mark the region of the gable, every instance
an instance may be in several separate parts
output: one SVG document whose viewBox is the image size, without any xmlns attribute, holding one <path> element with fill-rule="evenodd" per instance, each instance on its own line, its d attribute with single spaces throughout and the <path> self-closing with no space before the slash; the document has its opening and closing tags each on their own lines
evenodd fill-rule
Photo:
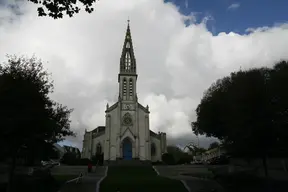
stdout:
<svg viewBox="0 0 288 192">
<path fill-rule="evenodd" d="M 121 141 L 122 143 L 122 139 L 123 140 L 127 137 L 131 139 L 133 142 L 135 139 L 133 135 L 133 134 L 129 128 L 126 128 L 126 129 L 122 135 L 120 136 L 122 137 Z"/>
<path fill-rule="evenodd" d="M 111 112 L 111 111 L 115 110 L 118 106 L 118 102 L 117 102 L 111 106 L 107 109 L 106 109 L 105 113 Z"/>
<path fill-rule="evenodd" d="M 149 113 L 147 114 L 151 113 L 149 111 L 149 109 L 148 109 L 139 103 L 138 104 L 138 108 L 145 112 L 145 113 Z"/>
<path fill-rule="evenodd" d="M 153 137 L 160 140 L 161 138 L 159 134 L 157 134 L 154 132 L 150 130 L 150 137 Z"/>
</svg>

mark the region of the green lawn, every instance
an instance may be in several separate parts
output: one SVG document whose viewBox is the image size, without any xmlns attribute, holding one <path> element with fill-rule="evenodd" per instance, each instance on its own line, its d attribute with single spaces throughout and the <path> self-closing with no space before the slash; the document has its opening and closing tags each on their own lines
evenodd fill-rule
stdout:
<svg viewBox="0 0 288 192">
<path fill-rule="evenodd" d="M 222 175 L 217 178 L 218 183 L 222 185 L 227 192 L 236 192 L 234 191 L 241 192 L 256 192 L 269 191 L 278 192 L 287 191 L 287 181 L 280 181 L 274 180 L 270 178 L 260 178 L 249 174 L 241 173 L 234 173 L 236 174 L 232 174 Z"/>
<path fill-rule="evenodd" d="M 187 191 L 181 182 L 177 180 L 174 180 L 158 176 L 152 167 L 109 167 L 107 176 L 102 182 L 100 186 L 100 192 L 116 192 L 116 189 L 118 189 L 122 192 L 151 192 L 158 192 L 164 190 L 163 192 L 171 191 L 176 192 L 187 192 Z"/>
<path fill-rule="evenodd" d="M 61 186 L 62 185 L 67 181 L 75 178 L 79 176 L 77 175 L 54 175 L 53 178 L 44 178 L 36 177 L 25 175 L 15 175 L 14 178 L 15 180 L 11 190 L 14 192 L 22 191 L 37 192 L 41 191 L 42 192 L 57 192 Z M 6 191 L 7 183 L 1 183 L 0 186 L 0 191 Z"/>
</svg>

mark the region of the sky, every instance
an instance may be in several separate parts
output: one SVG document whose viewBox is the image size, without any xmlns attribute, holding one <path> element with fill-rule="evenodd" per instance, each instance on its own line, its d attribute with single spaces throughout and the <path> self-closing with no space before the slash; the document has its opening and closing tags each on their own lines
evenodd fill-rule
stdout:
<svg viewBox="0 0 288 192">
<path fill-rule="evenodd" d="M 285 0 L 272 1 L 264 0 L 243 1 L 217 0 L 176 0 L 168 2 L 160 0 L 105 0 L 97 1 L 94 12 L 90 14 L 81 11 L 76 17 L 57 20 L 37 17 L 37 6 L 26 1 L 18 1 L 17 6 L 7 6 L 12 0 L 0 0 L 0 62 L 6 61 L 6 54 L 26 55 L 30 57 L 34 55 L 42 60 L 46 69 L 51 72 L 54 83 L 54 93 L 50 96 L 55 100 L 75 110 L 71 115 L 71 129 L 77 133 L 77 138 L 67 138 L 64 143 L 82 148 L 84 129 L 91 130 L 105 123 L 105 109 L 108 102 L 110 106 L 117 100 L 118 92 L 118 83 L 117 78 L 119 67 L 119 61 L 124 40 L 128 17 L 129 17 L 134 49 L 137 62 L 138 80 L 138 85 L 137 89 L 139 102 L 144 106 L 149 105 L 150 112 L 150 128 L 156 132 L 161 131 L 167 133 L 168 143 L 182 146 L 192 141 L 198 142 L 191 130 L 190 123 L 196 119 L 195 110 L 200 101 L 204 91 L 214 82 L 236 70 L 266 66 L 271 67 L 276 62 L 283 59 L 288 59 L 288 16 L 284 14 L 284 7 L 288 5 Z M 216 139 L 211 138 L 199 137 L 200 146 L 206 147 Z"/>
<path fill-rule="evenodd" d="M 268 27 L 287 22 L 288 18 L 287 9 L 288 5 L 288 1 L 284 0 L 279 0 L 275 1 L 271 0 L 241 0 L 237 1 L 231 0 L 164 0 L 168 2 L 173 2 L 179 9 L 182 14 L 186 15 L 190 15 L 191 11 L 197 18 L 198 23 L 202 21 L 203 17 L 210 17 L 207 23 L 208 29 L 215 35 L 221 32 L 231 32 L 231 31 L 239 33 L 244 34 L 246 33 L 246 29 L 251 28 L 255 28 L 267 26 Z"/>
</svg>

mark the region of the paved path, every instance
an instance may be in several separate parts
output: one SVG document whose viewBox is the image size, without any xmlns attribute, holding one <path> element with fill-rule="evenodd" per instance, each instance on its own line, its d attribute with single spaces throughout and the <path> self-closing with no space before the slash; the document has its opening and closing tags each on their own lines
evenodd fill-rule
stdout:
<svg viewBox="0 0 288 192">
<path fill-rule="evenodd" d="M 106 168 L 105 166 L 101 166 L 96 169 L 96 172 L 92 173 L 89 173 L 83 176 L 82 180 L 80 183 L 72 182 L 65 184 L 60 190 L 60 192 L 95 192 L 98 181 L 105 175 Z"/>
<path fill-rule="evenodd" d="M 82 171 L 82 173 L 86 173 L 87 171 L 87 166 L 71 166 L 59 165 L 61 166 L 56 166 L 51 169 L 51 174 L 54 175 L 77 175 L 81 173 Z"/>
<path fill-rule="evenodd" d="M 210 174 L 207 168 L 203 167 L 182 166 L 155 166 L 156 170 L 158 171 L 161 176 L 167 177 L 184 181 L 190 190 L 189 192 L 211 192 L 212 189 L 217 189 L 217 192 L 223 192 L 223 188 L 215 181 L 214 180 L 202 179 L 189 176 L 184 176 L 179 174 L 184 172 L 187 173 L 200 173 L 198 172 Z"/>
<path fill-rule="evenodd" d="M 205 180 L 195 179 L 192 179 L 188 180 L 184 180 L 184 181 L 188 186 L 190 188 L 190 192 L 211 192 L 213 188 L 217 190 L 217 192 L 223 192 L 224 190 L 218 183 L 212 180 Z"/>
</svg>

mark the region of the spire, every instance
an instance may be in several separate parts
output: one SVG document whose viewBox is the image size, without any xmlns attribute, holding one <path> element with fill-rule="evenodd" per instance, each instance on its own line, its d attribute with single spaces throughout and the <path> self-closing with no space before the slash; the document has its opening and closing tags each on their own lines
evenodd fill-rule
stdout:
<svg viewBox="0 0 288 192">
<path fill-rule="evenodd" d="M 136 74 L 136 59 L 135 59 L 133 47 L 131 34 L 130 27 L 130 21 L 128 18 L 127 23 L 128 21 L 127 28 L 124 43 L 122 50 L 122 54 L 120 60 L 120 73 L 125 73 Z"/>
</svg>

